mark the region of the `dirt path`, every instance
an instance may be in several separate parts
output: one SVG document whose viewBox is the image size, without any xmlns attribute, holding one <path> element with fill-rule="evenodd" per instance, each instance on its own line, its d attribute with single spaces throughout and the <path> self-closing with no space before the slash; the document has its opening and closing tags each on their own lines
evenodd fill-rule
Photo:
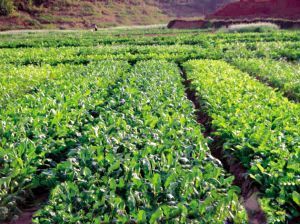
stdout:
<svg viewBox="0 0 300 224">
<path fill-rule="evenodd" d="M 23 207 L 25 207 L 20 209 L 22 212 L 16 220 L 14 220 L 7 222 L 2 223 L 4 224 L 31 224 L 32 222 L 33 215 L 36 213 L 47 200 L 49 196 L 49 191 L 46 189 L 40 189 L 34 193 L 34 197 L 27 201 Z"/>
</svg>

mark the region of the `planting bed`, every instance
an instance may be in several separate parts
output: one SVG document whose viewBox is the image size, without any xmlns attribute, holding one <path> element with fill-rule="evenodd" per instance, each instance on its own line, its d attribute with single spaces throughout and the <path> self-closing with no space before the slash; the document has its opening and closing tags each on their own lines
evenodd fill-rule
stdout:
<svg viewBox="0 0 300 224">
<path fill-rule="evenodd" d="M 299 223 L 300 189 L 300 159 L 299 54 L 300 45 L 299 32 L 278 31 L 273 33 L 211 34 L 193 30 L 184 32 L 173 30 L 169 37 L 166 31 L 144 31 L 117 31 L 99 34 L 86 32 L 66 33 L 0 35 L 0 222 L 9 223 L 219 223 Z"/>
</svg>

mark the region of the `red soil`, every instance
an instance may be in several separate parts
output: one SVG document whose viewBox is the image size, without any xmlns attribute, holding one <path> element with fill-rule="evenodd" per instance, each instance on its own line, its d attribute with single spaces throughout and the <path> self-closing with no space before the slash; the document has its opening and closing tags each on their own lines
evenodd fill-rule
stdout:
<svg viewBox="0 0 300 224">
<path fill-rule="evenodd" d="M 246 19 L 263 18 L 281 18 L 293 20 L 294 19 L 300 19 L 300 0 L 241 0 L 238 2 L 234 2 L 229 4 L 212 14 L 208 16 L 207 15 L 207 19 L 243 19 L 248 18 Z"/>
<path fill-rule="evenodd" d="M 203 20 L 186 21 L 184 21 L 186 20 L 173 20 L 169 22 L 168 27 L 168 28 L 181 29 L 197 29 L 202 28 L 205 23 L 205 21 Z"/>
</svg>

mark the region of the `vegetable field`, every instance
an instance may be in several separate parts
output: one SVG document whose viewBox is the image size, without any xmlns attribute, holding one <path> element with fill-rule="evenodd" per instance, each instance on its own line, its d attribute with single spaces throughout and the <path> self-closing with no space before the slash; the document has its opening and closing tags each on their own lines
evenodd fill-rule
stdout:
<svg viewBox="0 0 300 224">
<path fill-rule="evenodd" d="M 203 31 L 189 30 L 109 30 L 97 32 L 65 32 L 0 34 L 0 223 L 39 223 L 44 224 L 77 223 L 217 223 L 237 224 L 250 223 L 300 223 L 300 33 L 296 31 L 279 31 L 268 33 L 207 33 Z"/>
</svg>

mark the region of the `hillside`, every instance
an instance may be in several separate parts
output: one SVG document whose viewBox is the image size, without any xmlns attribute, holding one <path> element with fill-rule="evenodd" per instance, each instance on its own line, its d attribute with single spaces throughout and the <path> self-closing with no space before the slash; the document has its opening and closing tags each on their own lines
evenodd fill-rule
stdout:
<svg viewBox="0 0 300 224">
<path fill-rule="evenodd" d="M 209 19 L 241 19 L 245 18 L 249 19 L 260 18 L 280 18 L 293 20 L 300 19 L 300 0 L 242 0 L 240 1 L 234 2 L 223 7 L 207 17 Z"/>
<path fill-rule="evenodd" d="M 85 0 L 81 1 L 77 0 L 26 0 L 24 1 L 18 0 L 13 1 L 14 7 L 14 11 L 7 16 L 0 16 L 0 30 L 19 29 L 38 29 L 42 28 L 47 29 L 58 28 L 62 29 L 75 28 L 88 28 L 95 24 L 99 27 L 107 27 L 125 25 L 140 25 L 166 23 L 171 19 L 177 18 L 201 17 L 205 14 L 211 13 L 217 8 L 231 0 L 190 0 L 182 3 L 182 1 L 152 0 L 119 0 L 115 1 L 107 0 Z M 12 1 L 10 0 L 0 0 L 0 8 L 2 3 Z"/>
<path fill-rule="evenodd" d="M 85 28 L 90 27 L 94 24 L 96 24 L 100 27 L 107 27 L 119 25 L 129 25 L 133 24 L 137 25 L 157 23 L 162 23 L 168 20 L 168 17 L 158 8 L 152 4 L 148 4 L 143 1 L 128 1 L 131 3 L 127 4 L 121 1 L 98 1 L 86 0 L 82 1 L 66 0 L 59 0 L 57 1 L 48 1 L 40 6 L 32 5 L 26 8 L 26 5 L 19 3 L 16 7 L 15 12 L 11 15 L 0 18 L 0 26 L 2 30 L 6 29 L 39 28 L 45 28 L 49 29 L 54 28 L 61 28 L 65 29 L 70 28 Z"/>
</svg>

